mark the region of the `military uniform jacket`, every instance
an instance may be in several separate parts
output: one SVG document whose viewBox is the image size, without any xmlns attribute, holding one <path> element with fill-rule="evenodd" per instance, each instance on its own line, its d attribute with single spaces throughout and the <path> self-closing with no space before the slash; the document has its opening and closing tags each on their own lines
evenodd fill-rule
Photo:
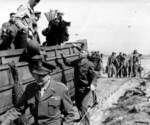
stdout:
<svg viewBox="0 0 150 125">
<path fill-rule="evenodd" d="M 26 4 L 20 5 L 20 6 L 17 10 L 16 16 L 15 14 L 16 19 L 15 23 L 20 30 L 23 28 L 28 29 L 29 27 L 32 31 L 34 29 L 33 26 L 33 25 L 35 22 L 35 16 L 34 11 L 29 5 L 29 3 L 24 3 Z"/>
<path fill-rule="evenodd" d="M 91 84 L 95 85 L 97 83 L 97 79 L 96 74 L 94 70 L 94 64 L 90 61 L 88 59 L 84 59 L 81 63 L 80 59 L 74 60 L 72 61 L 65 58 L 64 57 L 64 62 L 67 66 L 71 66 L 74 67 L 74 71 L 75 85 L 76 89 L 85 89 L 91 85 Z"/>
<path fill-rule="evenodd" d="M 108 58 L 107 66 L 108 65 L 109 66 L 113 64 L 113 65 L 117 66 L 115 65 L 118 65 L 118 63 L 117 59 L 111 56 Z"/>
<path fill-rule="evenodd" d="M 123 64 L 123 63 L 125 59 L 122 55 L 118 55 L 116 58 L 118 62 L 118 66 L 124 65 Z"/>
<path fill-rule="evenodd" d="M 46 38 L 47 43 L 48 41 L 47 46 L 50 46 L 55 45 L 59 44 L 59 45 L 64 42 L 67 41 L 68 41 L 69 37 L 68 28 L 65 26 L 63 26 L 62 22 L 61 22 L 58 20 L 53 20 L 51 23 L 51 24 L 46 30 L 47 33 Z"/>
<path fill-rule="evenodd" d="M 50 85 L 44 94 L 41 98 L 39 97 L 38 90 L 39 90 L 37 84 L 31 84 L 27 86 L 25 91 L 22 97 L 16 107 L 20 109 L 20 111 L 21 111 L 25 110 L 27 106 L 30 108 L 30 111 L 34 118 L 34 124 L 37 125 L 72 125 L 74 117 L 74 111 L 73 107 L 72 102 L 68 94 L 67 88 L 64 84 L 60 83 L 57 82 L 51 79 Z M 64 118 L 62 121 L 61 116 L 61 112 L 64 112 Z"/>
</svg>

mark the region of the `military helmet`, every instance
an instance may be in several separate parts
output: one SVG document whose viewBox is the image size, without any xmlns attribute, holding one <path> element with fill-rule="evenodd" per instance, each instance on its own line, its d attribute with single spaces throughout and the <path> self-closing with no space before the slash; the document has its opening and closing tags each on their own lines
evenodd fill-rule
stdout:
<svg viewBox="0 0 150 125">
<path fill-rule="evenodd" d="M 117 54 L 114 52 L 112 52 L 112 55 Z"/>
<path fill-rule="evenodd" d="M 40 45 L 36 39 L 34 39 L 27 42 L 27 44 L 26 49 L 28 53 L 31 57 L 36 55 L 40 53 Z"/>
<path fill-rule="evenodd" d="M 133 54 L 137 54 L 138 52 L 139 51 L 135 50 L 134 49 Z"/>
</svg>

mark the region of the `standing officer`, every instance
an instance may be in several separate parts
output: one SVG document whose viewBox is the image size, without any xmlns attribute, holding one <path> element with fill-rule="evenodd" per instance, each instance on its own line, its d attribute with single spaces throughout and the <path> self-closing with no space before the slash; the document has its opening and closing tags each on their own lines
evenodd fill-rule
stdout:
<svg viewBox="0 0 150 125">
<path fill-rule="evenodd" d="M 25 48 L 27 43 L 28 39 L 30 39 L 34 37 L 36 32 L 35 31 L 33 27 L 35 21 L 33 20 L 35 20 L 34 7 L 41 1 L 39 0 L 29 0 L 29 2 L 21 5 L 17 10 L 17 12 L 15 16 L 15 24 L 9 27 L 9 37 L 2 42 L 1 47 L 2 45 L 1 49 L 5 50 L 9 45 L 13 42 L 15 46 L 16 49 L 21 48 Z"/>
<path fill-rule="evenodd" d="M 31 122 L 29 119 L 29 124 L 34 123 L 34 125 L 73 125 L 74 116 L 74 111 L 72 102 L 68 94 L 68 88 L 62 83 L 57 82 L 53 80 L 49 74 L 50 74 L 50 70 L 47 69 L 42 66 L 38 66 L 33 72 L 35 77 L 36 83 L 31 84 L 27 86 L 23 95 L 16 106 L 15 105 L 14 115 L 12 110 L 11 114 L 10 112 L 10 116 L 6 117 L 2 123 L 2 125 L 7 125 L 3 123 L 7 122 L 13 119 L 14 120 L 15 119 L 14 117 L 18 118 L 19 113 L 23 113 L 26 109 L 28 107 L 30 108 L 30 112 L 33 117 L 34 117 L 34 121 Z M 64 116 L 62 119 L 61 115 L 62 116 L 61 114 L 65 115 Z M 13 114 L 13 118 L 12 116 Z"/>
<path fill-rule="evenodd" d="M 94 66 L 92 62 L 90 62 L 87 58 L 88 53 L 85 51 L 80 51 L 79 55 L 79 59 L 77 59 L 73 61 L 66 59 L 62 53 L 61 54 L 64 62 L 67 66 L 71 66 L 74 67 L 74 71 L 75 87 L 75 97 L 76 105 L 79 111 L 80 117 L 86 125 L 90 125 L 89 118 L 89 113 L 87 112 L 88 110 L 90 98 L 92 97 L 91 92 L 90 90 L 94 91 L 95 89 L 95 85 L 97 81 L 97 78 L 94 70 Z"/>
</svg>

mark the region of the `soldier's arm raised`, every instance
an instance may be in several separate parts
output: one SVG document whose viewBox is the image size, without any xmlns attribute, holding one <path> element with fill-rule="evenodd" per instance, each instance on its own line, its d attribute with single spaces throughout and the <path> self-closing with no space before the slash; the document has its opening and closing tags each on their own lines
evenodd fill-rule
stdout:
<svg viewBox="0 0 150 125">
<path fill-rule="evenodd" d="M 77 60 L 70 60 L 65 57 L 63 53 L 60 53 L 61 56 L 63 60 L 63 62 L 66 64 L 64 65 L 71 66 L 73 67 L 75 65 L 76 61 Z"/>
</svg>

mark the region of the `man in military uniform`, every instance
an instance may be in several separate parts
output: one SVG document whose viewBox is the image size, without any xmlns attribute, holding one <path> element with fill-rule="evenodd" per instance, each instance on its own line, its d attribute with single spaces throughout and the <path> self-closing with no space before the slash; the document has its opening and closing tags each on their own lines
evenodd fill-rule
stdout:
<svg viewBox="0 0 150 125">
<path fill-rule="evenodd" d="M 115 56 L 116 56 L 116 53 L 114 52 L 112 52 L 112 54 L 108 59 L 107 65 L 108 69 L 108 78 L 113 77 L 113 75 L 116 75 L 116 67 L 118 64 L 118 62 Z"/>
<path fill-rule="evenodd" d="M 80 117 L 82 120 L 81 122 L 86 125 L 90 125 L 89 118 L 89 111 L 88 113 L 89 102 L 92 96 L 90 92 L 95 90 L 95 86 L 97 82 L 97 79 L 96 74 L 94 70 L 94 66 L 92 62 L 90 62 L 87 58 L 88 53 L 85 51 L 81 51 L 79 54 L 79 59 L 73 60 L 74 61 L 69 60 L 61 53 L 64 62 L 67 66 L 71 66 L 74 67 L 74 71 L 75 89 L 75 97 L 76 105 L 79 111 Z"/>
<path fill-rule="evenodd" d="M 122 69 L 123 65 L 124 58 L 121 51 L 118 56 L 116 58 L 118 62 L 118 65 L 116 65 L 117 70 L 117 74 L 116 74 L 118 78 L 119 76 L 121 78 L 123 75 L 123 67 Z"/>
<path fill-rule="evenodd" d="M 130 66 L 129 70 L 130 68 L 130 73 L 131 77 L 137 77 L 138 75 L 139 59 L 139 55 L 138 57 L 139 53 L 136 51 L 138 50 L 134 50 L 133 53 L 133 55 L 130 59 Z"/>
<path fill-rule="evenodd" d="M 13 12 L 11 13 L 10 14 L 10 20 L 9 21 L 2 24 L 1 33 L 0 34 L 3 41 L 5 41 L 5 39 L 8 40 L 9 34 L 9 30 L 8 30 L 10 26 L 14 25 L 15 21 L 15 16 L 14 18 L 15 13 Z M 8 48 L 6 49 L 9 49 L 13 47 L 10 45 L 6 47 Z M 1 46 L 0 49 L 1 50 L 2 50 Z"/>
<path fill-rule="evenodd" d="M 127 56 L 124 52 L 123 54 L 123 58 L 124 58 L 122 65 L 123 63 L 122 69 L 122 73 L 123 77 L 128 77 L 129 71 L 128 72 L 129 68 L 129 62 L 127 58 Z"/>
<path fill-rule="evenodd" d="M 48 28 L 44 29 L 42 32 L 43 35 L 46 36 L 46 43 L 44 43 L 44 46 L 49 46 L 60 45 L 69 40 L 68 26 L 69 27 L 71 25 L 72 19 L 70 16 L 64 14 L 64 15 L 59 16 L 53 20 L 49 22 L 49 24 Z"/>
<path fill-rule="evenodd" d="M 34 123 L 34 125 L 73 125 L 74 116 L 75 116 L 72 102 L 68 94 L 68 88 L 62 83 L 57 82 L 52 79 L 50 75 L 49 75 L 51 71 L 47 69 L 42 66 L 38 66 L 33 72 L 35 75 L 35 80 L 38 82 L 29 85 L 27 86 L 23 95 L 16 106 L 15 107 L 13 118 L 8 116 L 2 123 L 2 125 L 7 125 L 8 121 L 9 121 L 13 119 L 14 121 L 15 117 L 18 118 L 19 113 L 23 113 L 26 109 L 28 107 L 29 107 L 31 115 L 34 117 L 34 121 L 31 122 L 29 119 L 29 124 Z M 12 110 L 10 114 L 11 117 L 13 113 L 13 111 Z M 63 113 L 64 117 L 61 117 Z"/>
<path fill-rule="evenodd" d="M 2 24 L 1 32 L 1 36 L 3 40 L 5 36 L 6 37 L 5 35 L 9 35 L 6 33 L 9 31 L 7 31 L 10 26 L 13 25 L 14 25 L 15 19 L 14 17 L 15 13 L 13 12 L 11 13 L 10 14 L 10 20 L 9 21 Z"/>
<path fill-rule="evenodd" d="M 29 2 L 21 5 L 17 10 L 17 13 L 15 15 L 15 24 L 11 26 L 8 28 L 9 32 L 9 37 L 8 35 L 7 39 L 3 40 L 0 48 L 2 50 L 6 50 L 11 43 L 13 42 L 15 46 L 15 49 L 21 48 L 25 48 L 27 43 L 28 39 L 33 39 L 36 33 L 35 28 L 34 30 L 33 26 L 35 22 L 35 20 L 34 7 L 41 1 L 39 0 L 29 0 Z"/>
</svg>

